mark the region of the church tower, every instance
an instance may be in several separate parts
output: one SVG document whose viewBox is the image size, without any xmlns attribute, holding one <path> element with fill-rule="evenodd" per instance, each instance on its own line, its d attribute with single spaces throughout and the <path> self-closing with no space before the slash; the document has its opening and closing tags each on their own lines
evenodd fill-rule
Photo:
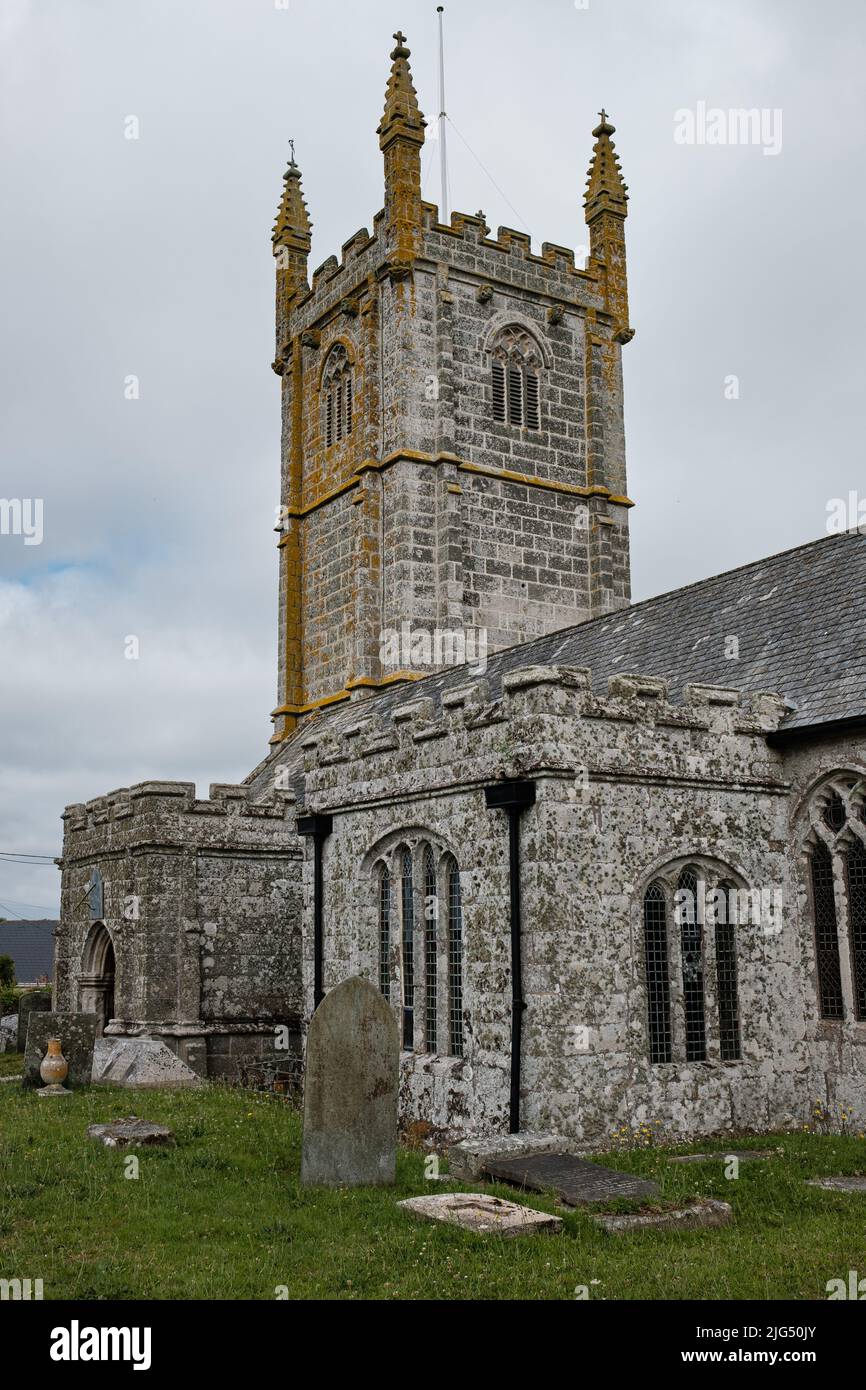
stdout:
<svg viewBox="0 0 866 1390">
<path fill-rule="evenodd" d="M 312 711 L 425 675 L 451 661 L 480 661 L 484 654 L 605 613 L 629 603 L 628 512 L 622 398 L 621 347 L 630 340 L 624 232 L 627 196 L 605 112 L 596 130 L 584 204 L 591 249 L 584 269 L 576 269 L 573 250 L 548 243 L 534 256 L 528 235 L 502 226 L 492 239 L 483 214 L 453 213 L 447 226 L 421 194 L 421 154 L 426 124 L 418 105 L 404 36 L 397 32 L 378 135 L 384 162 L 385 208 L 351 238 L 308 277 L 311 225 L 293 152 L 273 234 L 276 269 L 276 356 L 273 367 L 282 380 L 282 462 L 279 537 L 279 683 L 273 743 L 285 738 Z"/>
</svg>

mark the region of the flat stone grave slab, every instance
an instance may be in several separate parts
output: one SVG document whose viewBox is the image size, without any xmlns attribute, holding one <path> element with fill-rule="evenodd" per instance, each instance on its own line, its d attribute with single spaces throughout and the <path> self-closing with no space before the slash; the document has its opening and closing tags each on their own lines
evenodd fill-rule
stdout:
<svg viewBox="0 0 866 1390">
<path fill-rule="evenodd" d="M 540 1231 L 559 1232 L 563 1224 L 561 1218 L 483 1193 L 449 1193 L 414 1198 L 397 1202 L 398 1207 L 419 1218 L 447 1223 L 480 1234 L 498 1234 L 510 1237 Z"/>
<path fill-rule="evenodd" d="M 44 1084 L 40 1076 L 39 1068 L 46 1053 L 49 1039 L 56 1038 L 60 1040 L 62 1053 L 68 1064 L 68 1074 L 63 1084 L 66 1088 L 76 1089 L 90 1084 L 92 1071 L 94 1050 L 99 1022 L 96 1014 L 80 1013 L 76 1014 L 32 1011 L 29 1016 L 22 1083 L 25 1088 L 40 1087 Z"/>
<path fill-rule="evenodd" d="M 555 1134 L 524 1131 L 518 1134 L 464 1140 L 448 1147 L 449 1175 L 458 1181 L 473 1182 L 480 1180 L 487 1161 L 492 1158 L 522 1158 L 531 1154 L 548 1153 L 567 1153 L 572 1146 L 569 1141 Z"/>
<path fill-rule="evenodd" d="M 641 1230 L 683 1230 L 722 1226 L 730 1223 L 733 1217 L 731 1205 L 719 1200 L 706 1198 L 690 1203 L 684 1207 L 661 1212 L 653 1212 L 593 1215 L 592 1220 L 610 1234 L 625 1234 Z"/>
<path fill-rule="evenodd" d="M 609 1201 L 616 1198 L 641 1198 L 658 1196 L 659 1188 L 655 1182 L 605 1167 L 573 1155 L 560 1153 L 544 1153 L 519 1157 L 502 1157 L 485 1160 L 483 1172 L 491 1178 L 538 1191 L 552 1190 L 566 1203 L 573 1206 Z"/>
<path fill-rule="evenodd" d="M 122 1148 L 146 1146 L 174 1147 L 176 1142 L 173 1132 L 166 1127 L 142 1120 L 135 1115 L 103 1124 L 94 1124 L 87 1127 L 87 1133 L 90 1138 L 111 1148 Z"/>
<path fill-rule="evenodd" d="M 672 1163 L 683 1163 L 700 1162 L 716 1160 L 722 1162 L 730 1158 L 737 1158 L 740 1162 L 764 1160 L 777 1156 L 776 1150 L 746 1150 L 730 1149 L 713 1153 L 702 1153 L 672 1156 L 667 1159 Z"/>
<path fill-rule="evenodd" d="M 841 1175 L 807 1180 L 808 1185 L 826 1190 L 842 1192 L 857 1192 L 866 1193 L 866 1176 L 850 1176 Z"/>
</svg>

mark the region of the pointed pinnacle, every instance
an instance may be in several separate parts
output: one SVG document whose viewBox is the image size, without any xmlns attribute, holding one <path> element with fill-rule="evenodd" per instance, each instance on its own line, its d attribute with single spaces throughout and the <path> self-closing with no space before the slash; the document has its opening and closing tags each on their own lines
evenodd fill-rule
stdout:
<svg viewBox="0 0 866 1390">
<path fill-rule="evenodd" d="M 424 138 L 423 132 L 426 122 L 420 110 L 409 64 L 410 50 L 405 45 L 405 37 L 399 29 L 394 35 L 396 46 L 390 54 L 392 65 L 386 91 L 383 117 L 377 129 L 382 150 L 398 135 L 422 145 Z"/>
<path fill-rule="evenodd" d="M 272 234 L 272 244 L 291 245 L 296 248 L 309 251 L 311 224 L 301 186 L 301 171 L 295 162 L 294 153 L 294 142 L 290 140 L 291 156 L 286 172 L 283 176 L 284 188 Z"/>
<path fill-rule="evenodd" d="M 587 222 L 603 211 L 612 211 L 623 217 L 627 215 L 628 187 L 622 177 L 620 162 L 611 138 L 615 130 L 602 107 L 600 124 L 595 127 L 592 132 L 596 140 L 588 173 L 584 204 Z"/>
</svg>

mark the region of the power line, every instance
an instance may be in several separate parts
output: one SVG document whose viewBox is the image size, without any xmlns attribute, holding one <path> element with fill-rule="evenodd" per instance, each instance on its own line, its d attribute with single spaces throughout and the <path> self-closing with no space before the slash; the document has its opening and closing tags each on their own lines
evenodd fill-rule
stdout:
<svg viewBox="0 0 866 1390">
<path fill-rule="evenodd" d="M 53 862 L 55 857 L 52 855 L 13 850 L 14 851 L 0 851 L 0 857 L 12 856 L 29 860 L 45 860 Z"/>
</svg>

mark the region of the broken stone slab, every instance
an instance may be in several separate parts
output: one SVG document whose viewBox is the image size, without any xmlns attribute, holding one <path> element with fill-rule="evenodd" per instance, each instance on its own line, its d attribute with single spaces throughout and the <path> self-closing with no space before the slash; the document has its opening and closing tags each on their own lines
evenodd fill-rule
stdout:
<svg viewBox="0 0 866 1390">
<path fill-rule="evenodd" d="M 525 1132 L 512 1135 L 503 1135 L 481 1139 L 467 1139 L 449 1147 L 447 1151 L 450 1178 L 462 1181 L 476 1181 L 481 1178 L 488 1159 L 515 1157 L 545 1153 L 563 1153 L 569 1151 L 570 1141 L 554 1134 L 539 1132 Z"/>
<path fill-rule="evenodd" d="M 730 1149 L 711 1153 L 704 1153 L 670 1156 L 667 1162 L 676 1163 L 685 1163 L 709 1161 L 715 1160 L 724 1162 L 731 1158 L 735 1158 L 741 1161 L 753 1161 L 770 1159 L 777 1156 L 777 1150 L 746 1150 Z"/>
<path fill-rule="evenodd" d="M 553 1190 L 562 1201 L 573 1206 L 609 1201 L 618 1198 L 636 1199 L 659 1196 L 659 1187 L 654 1181 L 607 1168 L 574 1155 L 556 1152 L 513 1157 L 488 1159 L 483 1167 L 484 1174 L 497 1180 L 538 1191 Z"/>
<path fill-rule="evenodd" d="M 413 1198 L 398 1202 L 397 1206 L 418 1218 L 447 1223 L 478 1234 L 498 1234 L 511 1237 L 538 1231 L 559 1232 L 563 1224 L 561 1218 L 484 1193 L 448 1193 Z"/>
<path fill-rule="evenodd" d="M 642 1230 L 685 1230 L 725 1226 L 733 1220 L 733 1209 L 727 1202 L 708 1198 L 695 1201 L 681 1208 L 660 1212 L 647 1212 L 615 1214 L 594 1214 L 592 1219 L 609 1234 L 620 1235 Z"/>
<path fill-rule="evenodd" d="M 808 1185 L 826 1190 L 842 1192 L 866 1192 L 866 1176 L 855 1176 L 840 1175 L 836 1176 L 806 1180 Z"/>
<path fill-rule="evenodd" d="M 68 1075 L 63 1084 L 73 1090 L 88 1085 L 91 1081 L 94 1049 L 99 1022 L 96 1014 L 80 1013 L 30 1012 L 28 1026 L 22 1083 L 25 1088 L 43 1087 L 39 1069 L 47 1050 L 48 1040 L 55 1038 L 60 1039 L 62 1054 L 68 1065 Z"/>
<path fill-rule="evenodd" d="M 155 1039 L 104 1036 L 96 1041 L 94 1048 L 92 1078 L 93 1083 L 142 1088 L 202 1086 L 204 1080 L 172 1052 L 164 1042 Z"/>
<path fill-rule="evenodd" d="M 134 1115 L 103 1124 L 94 1124 L 87 1127 L 87 1133 L 90 1138 L 110 1148 L 121 1148 L 149 1146 L 173 1147 L 176 1141 L 173 1132 L 167 1127 L 142 1120 Z"/>
</svg>

